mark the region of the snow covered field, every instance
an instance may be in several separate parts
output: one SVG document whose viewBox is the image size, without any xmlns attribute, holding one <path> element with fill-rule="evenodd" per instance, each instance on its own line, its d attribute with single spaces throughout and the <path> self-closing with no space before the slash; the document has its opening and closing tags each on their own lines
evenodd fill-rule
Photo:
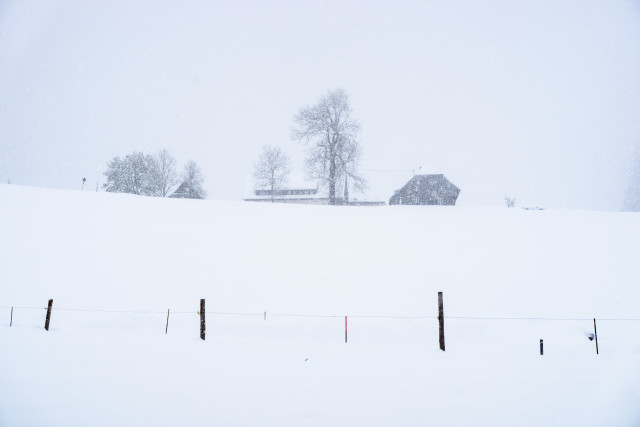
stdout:
<svg viewBox="0 0 640 427">
<path fill-rule="evenodd" d="M 467 426 L 639 426 L 640 422 L 640 323 L 640 316 L 639 255 L 640 213 L 432 207 L 326 207 L 160 199 L 106 193 L 59 191 L 0 184 L 0 426 L 170 426 L 194 424 L 228 426 Z M 437 291 L 444 291 L 446 353 L 438 350 Z M 199 298 L 207 303 L 207 340 L 199 340 Z M 50 331 L 44 331 L 45 306 L 49 298 L 55 299 Z M 593 316 L 598 319 L 599 356 L 587 335 L 593 332 Z M 349 316 L 349 342 L 344 344 L 344 315 Z M 545 356 L 539 356 L 539 340 L 544 338 Z M 165 336 L 166 309 L 172 311 Z"/>
</svg>

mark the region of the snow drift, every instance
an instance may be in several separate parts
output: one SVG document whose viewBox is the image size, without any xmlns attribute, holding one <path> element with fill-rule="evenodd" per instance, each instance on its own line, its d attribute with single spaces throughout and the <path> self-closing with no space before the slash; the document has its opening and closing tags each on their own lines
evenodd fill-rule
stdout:
<svg viewBox="0 0 640 427">
<path fill-rule="evenodd" d="M 640 290 L 637 285 L 637 243 L 640 239 L 640 214 L 412 206 L 358 207 L 307 206 L 162 199 L 104 193 L 59 191 L 0 184 L 0 426 L 181 425 L 202 422 L 207 425 L 323 426 L 330 425 L 640 425 L 640 369 L 637 361 L 640 354 Z M 437 291 L 444 291 L 447 352 L 438 350 Z M 198 339 L 200 297 L 207 300 L 207 341 Z M 44 308 L 49 297 L 55 299 L 50 332 L 44 331 Z M 599 356 L 587 335 L 593 332 L 593 318 L 598 319 Z M 344 344 L 344 316 L 349 316 L 349 344 Z M 545 356 L 538 355 L 538 340 L 545 339 Z M 167 309 L 171 309 L 168 331 L 165 336 Z"/>
</svg>

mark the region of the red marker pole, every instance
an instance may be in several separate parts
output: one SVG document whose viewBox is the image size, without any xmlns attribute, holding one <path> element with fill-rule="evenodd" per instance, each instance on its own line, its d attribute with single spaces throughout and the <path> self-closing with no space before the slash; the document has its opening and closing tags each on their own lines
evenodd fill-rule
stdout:
<svg viewBox="0 0 640 427">
<path fill-rule="evenodd" d="M 348 331 L 347 326 L 347 316 L 345 316 L 345 343 L 347 343 L 347 335 Z"/>
</svg>

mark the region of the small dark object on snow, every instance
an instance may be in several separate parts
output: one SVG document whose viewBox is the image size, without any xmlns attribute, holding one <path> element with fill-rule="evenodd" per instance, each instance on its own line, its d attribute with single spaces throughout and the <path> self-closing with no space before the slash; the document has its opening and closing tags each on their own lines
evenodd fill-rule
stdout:
<svg viewBox="0 0 640 427">
<path fill-rule="evenodd" d="M 588 336 L 587 336 L 590 341 L 593 341 L 595 336 L 593 335 L 595 334 L 590 333 L 592 334 L 588 334 Z"/>
</svg>

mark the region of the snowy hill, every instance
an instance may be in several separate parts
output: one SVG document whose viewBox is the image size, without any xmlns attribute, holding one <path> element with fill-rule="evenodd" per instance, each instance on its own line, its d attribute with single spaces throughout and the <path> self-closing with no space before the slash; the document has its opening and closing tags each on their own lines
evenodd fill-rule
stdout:
<svg viewBox="0 0 640 427">
<path fill-rule="evenodd" d="M 194 424 L 286 426 L 561 425 L 640 425 L 640 374 L 640 288 L 637 284 L 640 214 L 567 211 L 401 206 L 365 207 L 308 206 L 160 199 L 108 193 L 59 191 L 0 184 L 0 426 L 161 426 Z M 444 291 L 447 352 L 438 350 L 437 291 Z M 200 297 L 207 303 L 207 341 L 198 339 Z M 45 304 L 54 298 L 50 332 L 43 331 Z M 593 332 L 593 317 L 598 319 L 599 356 L 587 335 Z M 344 316 L 349 316 L 349 343 L 344 344 Z M 545 339 L 545 356 L 539 356 L 538 340 Z M 165 336 L 167 309 L 172 309 Z"/>
</svg>

